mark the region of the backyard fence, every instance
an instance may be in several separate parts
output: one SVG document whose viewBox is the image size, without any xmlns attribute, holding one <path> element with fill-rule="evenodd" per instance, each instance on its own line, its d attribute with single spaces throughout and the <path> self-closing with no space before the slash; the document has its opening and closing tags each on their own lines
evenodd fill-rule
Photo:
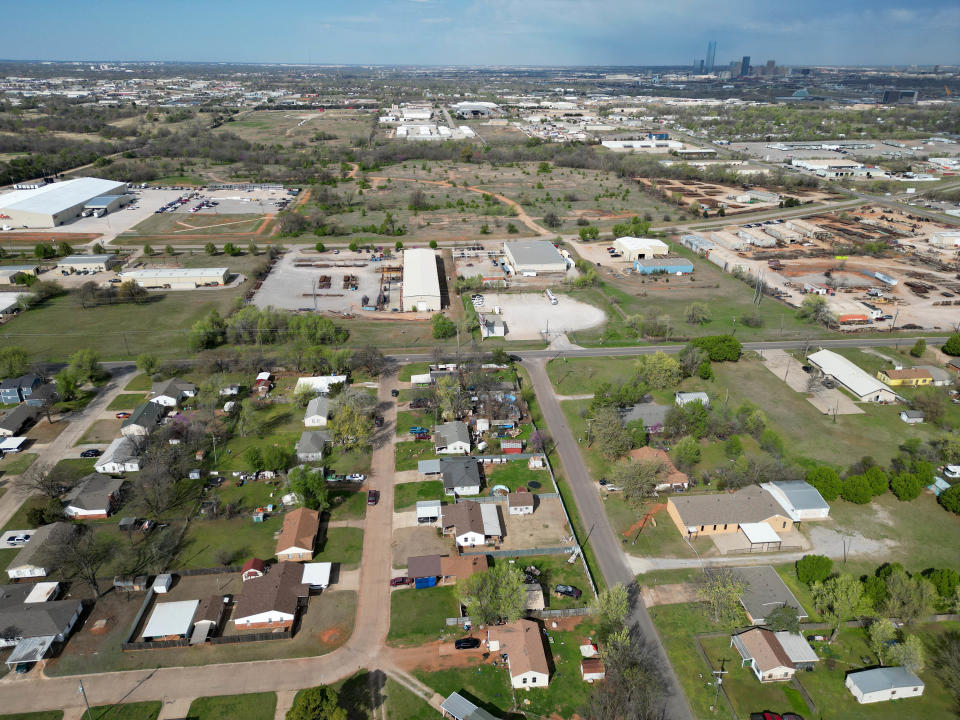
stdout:
<svg viewBox="0 0 960 720">
<path fill-rule="evenodd" d="M 467 556 L 473 556 L 484 555 L 496 558 L 504 558 L 541 555 L 566 554 L 570 554 L 574 551 L 574 546 L 566 546 L 564 547 L 534 548 L 507 550 L 485 550 L 469 552 L 461 551 L 460 555 Z"/>
</svg>

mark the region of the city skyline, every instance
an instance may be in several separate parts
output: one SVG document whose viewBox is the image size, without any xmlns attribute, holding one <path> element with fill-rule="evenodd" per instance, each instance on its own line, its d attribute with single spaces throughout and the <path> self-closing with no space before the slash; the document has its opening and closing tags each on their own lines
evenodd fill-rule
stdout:
<svg viewBox="0 0 960 720">
<path fill-rule="evenodd" d="M 17 5 L 5 9 L 4 60 L 80 60 L 350 64 L 600 66 L 688 65 L 690 56 L 701 58 L 709 41 L 717 42 L 714 71 L 746 55 L 756 58 L 775 58 L 780 65 L 947 65 L 960 63 L 955 37 L 960 36 L 960 6 L 940 0 L 921 0 L 908 6 L 899 1 L 851 2 L 840 8 L 823 0 L 814 0 L 803 7 L 773 7 L 758 0 L 743 0 L 719 16 L 703 0 L 684 0 L 670 5 L 622 0 L 404 0 L 374 0 L 346 10 L 334 3 L 287 2 L 282 13 L 271 14 L 248 0 L 194 4 L 179 0 L 136 8 L 137 23 L 152 28 L 149 34 L 123 32 L 131 18 L 129 6 L 116 0 L 104 0 L 94 15 L 75 3 L 53 0 L 41 6 Z M 877 42 L 877 37 L 897 37 L 897 43 Z M 464 44 L 465 35 L 479 40 Z"/>
</svg>

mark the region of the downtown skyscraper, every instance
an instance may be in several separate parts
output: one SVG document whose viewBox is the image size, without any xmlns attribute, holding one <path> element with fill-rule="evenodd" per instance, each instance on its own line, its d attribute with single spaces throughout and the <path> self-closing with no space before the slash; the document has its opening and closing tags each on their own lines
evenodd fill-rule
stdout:
<svg viewBox="0 0 960 720">
<path fill-rule="evenodd" d="M 705 68 L 704 68 L 707 73 L 712 73 L 715 65 L 716 49 L 717 41 L 710 41 L 708 44 L 706 56 Z"/>
</svg>

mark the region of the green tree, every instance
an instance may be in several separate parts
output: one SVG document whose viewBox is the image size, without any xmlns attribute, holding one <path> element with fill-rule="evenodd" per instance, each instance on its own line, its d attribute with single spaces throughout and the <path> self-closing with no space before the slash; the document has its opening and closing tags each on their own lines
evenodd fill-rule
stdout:
<svg viewBox="0 0 960 720">
<path fill-rule="evenodd" d="M 331 435 L 333 442 L 347 449 L 370 446 L 375 423 L 369 413 L 365 412 L 351 404 L 342 404 L 338 408 L 329 423 Z"/>
<path fill-rule="evenodd" d="M 630 613 L 629 593 L 624 585 L 619 583 L 603 590 L 598 594 L 595 604 L 597 615 L 597 634 L 600 644 L 606 644 L 607 638 L 614 633 L 619 631 L 623 628 Z"/>
<path fill-rule="evenodd" d="M 942 347 L 943 352 L 954 357 L 960 355 L 960 333 L 955 333 L 949 337 Z"/>
<path fill-rule="evenodd" d="M 921 577 L 912 577 L 902 569 L 896 569 L 886 580 L 887 599 L 884 608 L 886 616 L 898 619 L 907 624 L 911 624 L 930 614 L 935 604 L 936 596 L 936 591 L 932 583 Z"/>
<path fill-rule="evenodd" d="M 278 444 L 274 444 L 266 447 L 262 450 L 262 454 L 264 465 L 264 469 L 276 472 L 285 472 L 291 463 L 291 452 L 284 447 Z"/>
<path fill-rule="evenodd" d="M 960 585 L 960 575 L 957 570 L 950 568 L 930 568 L 923 571 L 922 576 L 932 584 L 936 590 L 938 595 L 945 600 L 951 600 L 955 594 L 957 586 Z"/>
<path fill-rule="evenodd" d="M 439 243 L 435 240 L 431 240 L 429 243 L 429 247 L 432 249 L 437 249 Z"/>
<path fill-rule="evenodd" d="M 806 475 L 806 481 L 816 489 L 824 499 L 829 502 L 834 500 L 839 496 L 841 489 L 841 482 L 839 476 L 836 471 L 829 467 L 825 466 L 822 466 L 809 470 Z"/>
<path fill-rule="evenodd" d="M 916 636 L 912 635 L 904 638 L 903 642 L 895 644 L 889 648 L 888 655 L 891 664 L 905 667 L 908 670 L 916 674 L 924 670 L 925 666 L 925 650 L 922 641 Z"/>
<path fill-rule="evenodd" d="M 326 252 L 327 248 L 323 242 L 318 242 L 315 244 L 315 248 L 316 252 L 321 253 Z"/>
<path fill-rule="evenodd" d="M 171 257 L 176 254 L 174 248 L 171 244 L 167 244 L 164 249 L 165 256 L 166 255 Z"/>
<path fill-rule="evenodd" d="M 50 244 L 44 243 L 38 243 L 34 248 L 34 256 L 39 259 L 48 259 L 56 256 L 56 252 Z"/>
<path fill-rule="evenodd" d="M 26 373 L 29 366 L 27 353 L 22 347 L 10 345 L 4 347 L 0 347 L 0 377 L 16 377 Z"/>
<path fill-rule="evenodd" d="M 593 442 L 601 453 L 609 459 L 615 459 L 623 456 L 630 449 L 631 441 L 630 435 L 624 426 L 619 411 L 613 407 L 605 407 L 598 410 L 589 424 L 589 430 L 592 436 Z"/>
<path fill-rule="evenodd" d="M 154 250 L 150 244 L 145 244 L 143 248 L 143 253 L 146 257 L 150 257 L 154 255 Z"/>
<path fill-rule="evenodd" d="M 700 459 L 701 451 L 699 442 L 694 437 L 688 436 L 683 436 L 675 445 L 671 453 L 671 457 L 678 468 L 688 471 L 692 469 Z"/>
<path fill-rule="evenodd" d="M 879 618 L 872 623 L 868 629 L 868 633 L 870 648 L 879 659 L 881 664 L 884 664 L 890 646 L 897 637 L 898 632 L 896 627 L 893 622 L 886 618 Z"/>
<path fill-rule="evenodd" d="M 524 614 L 526 603 L 526 594 L 523 582 L 523 574 L 515 564 L 505 563 L 498 563 L 489 569 L 473 575 L 457 583 L 461 601 L 466 607 L 471 620 L 478 624 L 487 625 L 502 619 L 509 622 L 519 619 Z"/>
<path fill-rule="evenodd" d="M 836 317 L 829 308 L 826 298 L 817 294 L 806 294 L 803 299 L 800 307 L 797 312 L 798 317 L 809 321 L 818 323 L 829 326 L 836 323 Z"/>
<path fill-rule="evenodd" d="M 908 501 L 916 499 L 921 494 L 923 487 L 923 482 L 918 476 L 912 473 L 902 472 L 892 477 L 890 481 L 890 489 L 899 501 Z"/>
<path fill-rule="evenodd" d="M 142 372 L 148 375 L 152 375 L 155 373 L 158 366 L 158 362 L 155 355 L 148 353 L 143 353 L 138 356 L 136 361 L 138 369 Z"/>
<path fill-rule="evenodd" d="M 253 446 L 249 446 L 243 453 L 243 458 L 247 469 L 251 472 L 256 473 L 265 469 L 264 459 L 260 448 Z"/>
<path fill-rule="evenodd" d="M 942 507 L 951 512 L 960 515 L 960 483 L 941 493 L 938 500 Z"/>
<path fill-rule="evenodd" d="M 889 479 L 887 474 L 883 469 L 878 466 L 871 466 L 863 474 L 870 488 L 872 497 L 876 497 L 885 493 L 889 488 Z"/>
<path fill-rule="evenodd" d="M 298 692 L 291 707 L 286 713 L 285 720 L 348 720 L 348 711 L 340 706 L 337 689 L 329 686 L 319 686 L 305 689 Z"/>
<path fill-rule="evenodd" d="M 910 355 L 916 358 L 922 357 L 926 350 L 926 342 L 924 338 L 919 338 L 915 343 L 910 350 Z"/>
<path fill-rule="evenodd" d="M 320 469 L 313 470 L 306 467 L 300 466 L 290 470 L 287 477 L 290 490 L 296 494 L 304 506 L 313 510 L 324 511 L 330 507 L 329 490 L 323 473 Z"/>
<path fill-rule="evenodd" d="M 54 379 L 57 387 L 57 392 L 61 400 L 68 401 L 75 399 L 79 396 L 80 383 L 75 372 L 68 367 L 63 369 L 57 373 Z"/>
<path fill-rule="evenodd" d="M 216 254 L 217 250 L 216 245 L 212 242 L 207 242 L 204 247 L 205 253 L 208 255 L 212 255 Z"/>
<path fill-rule="evenodd" d="M 709 616 L 714 623 L 725 628 L 733 628 L 740 624 L 742 616 L 740 597 L 745 587 L 745 583 L 734 575 L 728 568 L 705 570 L 705 576 L 697 588 L 697 597 L 706 604 Z"/>
<path fill-rule="evenodd" d="M 791 605 L 781 605 L 767 614 L 765 620 L 765 626 L 770 630 L 774 632 L 779 632 L 800 633 L 800 621 L 797 608 Z"/>
<path fill-rule="evenodd" d="M 665 472 L 664 464 L 656 461 L 634 461 L 627 458 L 616 463 L 611 469 L 609 479 L 614 486 L 621 488 L 625 499 L 635 506 L 639 506 L 654 493 L 659 479 Z"/>
<path fill-rule="evenodd" d="M 711 322 L 712 316 L 708 305 L 703 302 L 697 301 L 692 303 L 686 308 L 685 315 L 686 322 L 691 325 L 704 325 Z"/>
<path fill-rule="evenodd" d="M 805 584 L 810 585 L 816 582 L 824 582 L 829 576 L 832 570 L 832 565 L 833 561 L 827 556 L 810 554 L 812 555 L 806 555 L 796 562 L 796 571 L 798 579 Z"/>
<path fill-rule="evenodd" d="M 863 594 L 863 584 L 855 577 L 845 574 L 829 578 L 824 582 L 816 582 L 810 587 L 816 611 L 833 627 L 833 633 L 830 640 L 832 642 L 843 623 L 849 620 L 857 618 L 868 613 L 870 608 Z"/>
<path fill-rule="evenodd" d="M 862 475 L 857 475 L 846 478 L 843 482 L 841 492 L 841 496 L 843 500 L 856 504 L 867 504 L 873 497 L 870 484 Z"/>
<path fill-rule="evenodd" d="M 104 378 L 107 374 L 101 367 L 99 363 L 99 355 L 93 350 L 88 348 L 76 351 L 69 358 L 69 367 L 75 374 L 79 382 L 96 382 Z"/>
<path fill-rule="evenodd" d="M 732 435 L 724 442 L 724 450 L 725 454 L 728 459 L 735 459 L 744 453 L 742 441 L 738 435 Z"/>
<path fill-rule="evenodd" d="M 457 332 L 457 328 L 454 322 L 441 313 L 435 313 L 431 319 L 432 333 L 433 338 L 438 339 L 446 339 L 454 336 Z"/>
<path fill-rule="evenodd" d="M 708 359 L 713 362 L 721 362 L 725 361 L 736 362 L 740 357 L 742 353 L 742 344 L 731 335 L 717 335 L 715 336 L 705 336 L 691 340 L 690 344 L 700 348 L 707 352 Z"/>
<path fill-rule="evenodd" d="M 250 256 L 253 257 L 257 256 L 259 252 L 259 249 L 255 242 L 251 241 L 248 245 L 247 251 Z"/>
<path fill-rule="evenodd" d="M 683 367 L 678 359 L 660 351 L 651 355 L 643 356 L 638 361 L 638 376 L 652 389 L 659 390 L 675 387 L 683 377 Z"/>
</svg>

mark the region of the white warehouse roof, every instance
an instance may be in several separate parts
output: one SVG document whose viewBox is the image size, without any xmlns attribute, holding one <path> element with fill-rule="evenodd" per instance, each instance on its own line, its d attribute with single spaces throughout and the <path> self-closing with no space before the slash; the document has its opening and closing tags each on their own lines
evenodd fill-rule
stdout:
<svg viewBox="0 0 960 720">
<path fill-rule="evenodd" d="M 669 248 L 663 241 L 653 238 L 639 238 L 631 236 L 625 236 L 620 238 L 617 238 L 615 242 L 620 244 L 626 251 L 648 251 L 662 253 L 667 253 Z"/>
<path fill-rule="evenodd" d="M 200 600 L 185 600 L 187 601 L 157 603 L 142 634 L 144 638 L 165 637 L 177 635 L 184 636 L 190 632 L 194 615 L 199 604 Z"/>
<path fill-rule="evenodd" d="M 825 374 L 830 376 L 848 388 L 855 394 L 862 397 L 881 391 L 894 393 L 888 386 L 862 369 L 846 358 L 829 350 L 821 350 L 808 356 L 809 360 L 822 370 Z"/>
<path fill-rule="evenodd" d="M 103 195 L 121 193 L 125 191 L 127 183 L 104 179 L 85 177 L 49 184 L 37 189 L 13 191 L 0 197 L 0 210 L 10 210 L 48 214 L 54 214 Z"/>
<path fill-rule="evenodd" d="M 134 270 L 121 273 L 120 278 L 125 279 L 155 279 L 172 278 L 176 279 L 189 278 L 202 278 L 214 276 L 222 276 L 229 272 L 227 267 L 212 267 L 210 268 L 163 268 Z"/>
<path fill-rule="evenodd" d="M 440 297 L 440 287 L 436 264 L 436 256 L 433 250 L 425 248 L 404 250 L 403 265 L 403 291 L 405 296 L 433 296 Z"/>
<path fill-rule="evenodd" d="M 73 255 L 65 257 L 57 261 L 57 266 L 81 265 L 103 263 L 105 264 L 117 256 L 109 254 L 96 254 L 94 255 Z"/>
</svg>

